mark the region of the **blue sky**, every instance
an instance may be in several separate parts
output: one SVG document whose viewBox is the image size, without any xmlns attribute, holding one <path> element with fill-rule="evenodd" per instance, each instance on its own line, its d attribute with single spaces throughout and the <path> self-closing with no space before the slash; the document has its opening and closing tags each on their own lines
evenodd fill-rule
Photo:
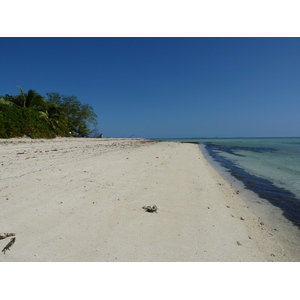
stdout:
<svg viewBox="0 0 300 300">
<path fill-rule="evenodd" d="M 35 89 L 43 96 L 48 92 L 57 92 L 66 96 L 75 95 L 81 102 L 90 104 L 98 116 L 98 129 L 107 137 L 233 137 L 300 136 L 300 38 L 85 38 L 0 38 L 0 64 L 1 68 L 0 95 L 8 94 L 15 95 L 19 92 L 16 86 L 21 86 L 24 90 Z"/>
</svg>

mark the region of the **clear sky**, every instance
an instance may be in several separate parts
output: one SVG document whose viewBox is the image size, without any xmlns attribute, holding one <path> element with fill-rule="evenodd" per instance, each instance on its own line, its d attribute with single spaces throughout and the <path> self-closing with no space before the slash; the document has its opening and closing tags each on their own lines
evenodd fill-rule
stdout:
<svg viewBox="0 0 300 300">
<path fill-rule="evenodd" d="M 81 102 L 90 104 L 98 116 L 98 127 L 105 137 L 247 137 L 300 136 L 300 38 L 89 38 L 0 38 L 0 95 L 8 94 L 15 95 L 19 94 L 18 85 L 25 90 L 34 89 L 44 96 L 48 92 L 57 92 L 66 96 L 75 95 Z"/>
</svg>

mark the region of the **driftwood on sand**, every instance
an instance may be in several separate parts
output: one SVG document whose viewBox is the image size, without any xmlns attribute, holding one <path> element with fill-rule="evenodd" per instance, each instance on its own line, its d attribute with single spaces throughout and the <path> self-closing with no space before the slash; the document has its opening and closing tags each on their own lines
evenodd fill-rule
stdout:
<svg viewBox="0 0 300 300">
<path fill-rule="evenodd" d="M 10 250 L 10 248 L 15 242 L 16 238 L 14 237 L 13 237 L 7 245 L 3 248 L 2 252 L 5 254 L 7 250 Z M 7 238 L 7 237 L 15 236 L 15 233 L 0 233 L 0 240 Z"/>
<path fill-rule="evenodd" d="M 10 249 L 10 248 L 14 243 L 16 239 L 15 237 L 13 238 L 12 238 L 8 244 L 3 248 L 2 252 L 4 252 L 4 255 L 8 249 L 9 251 Z"/>
<path fill-rule="evenodd" d="M 0 240 L 3 239 L 4 239 L 11 236 L 15 236 L 15 233 L 0 233 Z"/>
</svg>

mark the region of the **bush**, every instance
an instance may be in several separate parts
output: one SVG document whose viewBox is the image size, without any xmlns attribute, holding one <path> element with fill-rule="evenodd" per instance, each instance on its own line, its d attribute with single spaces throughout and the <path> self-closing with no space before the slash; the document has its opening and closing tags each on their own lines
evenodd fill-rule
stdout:
<svg viewBox="0 0 300 300">
<path fill-rule="evenodd" d="M 7 138 L 18 137 L 21 135 L 22 119 L 22 112 L 21 108 L 4 104 L 0 104 L 0 138 Z"/>
<path fill-rule="evenodd" d="M 39 112 L 34 109 L 30 108 L 23 108 L 23 119 L 22 130 L 21 128 L 22 135 L 26 135 L 32 138 L 52 138 L 57 137 L 55 133 L 48 123 L 42 118 L 41 117 Z"/>
<path fill-rule="evenodd" d="M 55 133 L 48 123 L 41 117 L 39 112 L 32 108 L 24 108 L 14 105 L 0 104 L 0 138 L 9 138 L 18 137 L 26 135 L 32 138 L 52 138 L 57 137 Z"/>
</svg>

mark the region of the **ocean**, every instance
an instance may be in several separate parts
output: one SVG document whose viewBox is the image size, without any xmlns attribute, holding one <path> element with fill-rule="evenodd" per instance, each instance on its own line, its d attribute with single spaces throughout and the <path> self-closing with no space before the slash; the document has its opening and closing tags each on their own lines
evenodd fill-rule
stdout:
<svg viewBox="0 0 300 300">
<path fill-rule="evenodd" d="M 189 139 L 162 139 L 170 141 L 187 142 L 199 143 L 200 148 L 207 159 L 219 173 L 237 189 L 248 190 L 256 195 L 249 198 L 249 193 L 241 192 L 241 195 L 245 195 L 249 205 L 260 215 L 273 221 L 273 227 L 278 223 L 278 219 L 284 218 L 294 226 L 300 229 L 300 138 L 217 138 L 215 139 L 195 138 Z"/>
</svg>

